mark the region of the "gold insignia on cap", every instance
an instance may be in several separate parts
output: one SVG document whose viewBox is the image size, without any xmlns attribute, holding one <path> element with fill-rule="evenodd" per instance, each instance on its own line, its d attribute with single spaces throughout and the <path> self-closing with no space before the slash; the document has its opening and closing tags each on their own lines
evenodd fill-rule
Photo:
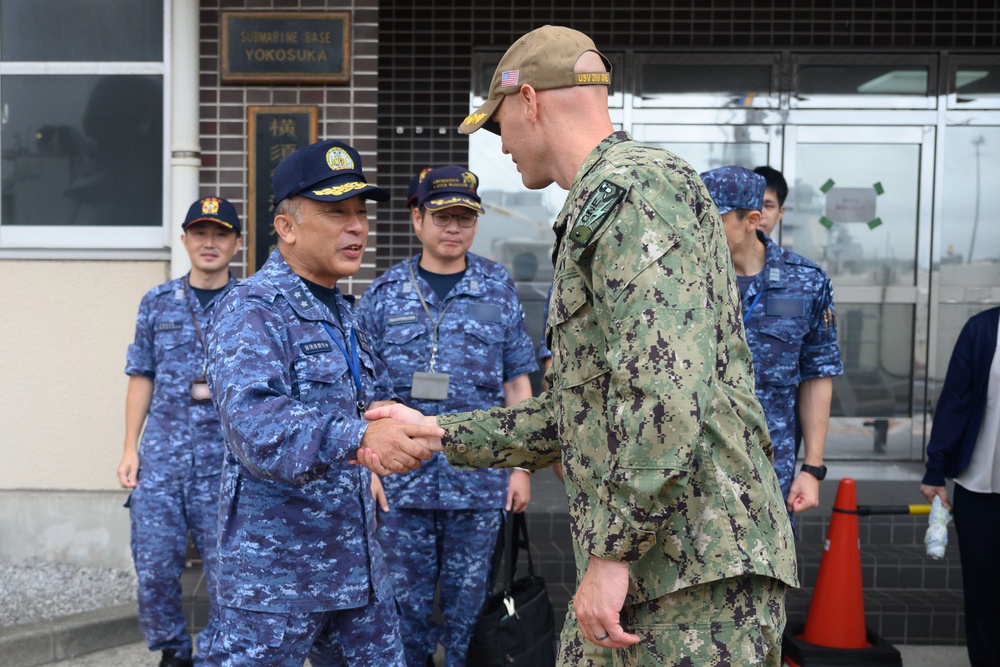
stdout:
<svg viewBox="0 0 1000 667">
<path fill-rule="evenodd" d="M 462 185 L 473 190 L 477 190 L 478 181 L 477 177 L 471 172 L 467 171 L 462 173 Z"/>
<path fill-rule="evenodd" d="M 464 121 L 463 124 L 469 125 L 477 123 L 484 119 L 486 117 L 486 113 L 477 113 L 467 116 Z"/>
<path fill-rule="evenodd" d="M 461 206 L 482 213 L 486 210 L 482 206 L 469 197 L 465 196 L 451 196 L 449 197 L 441 197 L 430 199 L 425 204 L 436 207 L 435 210 L 457 206 Z"/>
<path fill-rule="evenodd" d="M 365 188 L 368 184 L 360 182 L 355 182 L 334 186 L 328 187 L 321 190 L 314 190 L 313 194 L 321 196 L 334 195 L 339 195 L 356 190 Z M 331 149 L 335 151 L 340 149 Z"/>
<path fill-rule="evenodd" d="M 330 169 L 336 171 L 346 169 L 354 169 L 355 165 L 353 160 L 349 154 L 343 148 L 337 147 L 330 148 L 326 155 L 326 162 Z"/>
<path fill-rule="evenodd" d="M 201 210 L 203 214 L 215 215 L 219 213 L 220 204 L 218 199 L 213 197 L 202 199 L 202 205 Z"/>
</svg>

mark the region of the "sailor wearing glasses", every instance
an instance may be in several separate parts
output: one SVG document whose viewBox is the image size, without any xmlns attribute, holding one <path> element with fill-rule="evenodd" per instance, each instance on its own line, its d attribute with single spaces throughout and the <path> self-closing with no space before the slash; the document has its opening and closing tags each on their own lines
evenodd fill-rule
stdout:
<svg viewBox="0 0 1000 667">
<path fill-rule="evenodd" d="M 463 166 L 443 166 L 428 172 L 420 182 L 411 220 L 423 251 L 389 269 L 369 287 L 359 305 L 360 319 L 372 342 L 374 353 L 386 364 L 396 396 L 427 416 L 515 404 L 531 395 L 528 373 L 537 370 L 533 346 L 527 333 L 512 277 L 502 265 L 468 252 L 484 210 L 477 191 L 478 177 Z M 452 467 L 439 452 L 413 473 L 373 479 L 373 491 L 381 506 L 377 538 L 384 549 L 402 613 L 401 623 L 407 666 L 423 667 L 441 642 L 448 666 L 463 665 L 473 626 L 489 588 L 490 562 L 504 510 L 523 511 L 530 497 L 529 473 L 522 470 L 491 469 L 459 470 Z M 439 629 L 431 620 L 437 584 L 445 623 Z"/>
</svg>

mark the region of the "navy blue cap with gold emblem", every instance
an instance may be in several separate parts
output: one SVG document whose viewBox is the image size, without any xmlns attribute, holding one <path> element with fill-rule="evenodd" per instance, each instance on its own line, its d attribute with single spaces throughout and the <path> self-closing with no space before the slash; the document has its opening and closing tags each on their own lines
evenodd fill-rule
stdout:
<svg viewBox="0 0 1000 667">
<path fill-rule="evenodd" d="M 235 206 L 227 200 L 219 197 L 206 197 L 191 203 L 181 229 L 186 230 L 192 225 L 199 222 L 212 222 L 238 234 L 242 232 L 241 222 Z"/>
<path fill-rule="evenodd" d="M 414 206 L 417 202 L 417 192 L 420 183 L 426 175 L 428 173 L 434 169 L 434 167 L 426 167 L 413 176 L 409 184 L 407 195 L 407 206 L 410 207 Z"/>
<path fill-rule="evenodd" d="M 478 178 L 474 173 L 463 167 L 451 165 L 436 168 L 426 174 L 418 186 L 417 197 L 419 205 L 429 210 L 438 210 L 454 206 L 461 206 L 472 210 L 478 213 L 484 213 L 480 198 L 477 193 L 478 183 Z"/>
<path fill-rule="evenodd" d="M 296 195 L 319 201 L 339 201 L 357 196 L 377 201 L 388 201 L 390 197 L 388 192 L 368 183 L 363 173 L 361 157 L 354 148 L 338 140 L 324 140 L 299 149 L 288 156 L 276 167 L 272 179 L 273 202 L 276 206 L 280 201 Z"/>
</svg>

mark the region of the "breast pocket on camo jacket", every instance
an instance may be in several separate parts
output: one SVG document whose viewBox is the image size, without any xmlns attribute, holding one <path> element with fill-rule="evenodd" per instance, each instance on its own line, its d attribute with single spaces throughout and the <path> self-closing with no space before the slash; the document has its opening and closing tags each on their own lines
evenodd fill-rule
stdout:
<svg viewBox="0 0 1000 667">
<path fill-rule="evenodd" d="M 590 485 L 596 487 L 601 485 L 600 475 L 594 473 L 606 470 L 605 459 L 608 453 L 606 406 L 610 370 L 606 357 L 606 341 L 594 317 L 593 305 L 589 302 L 585 284 L 579 274 L 572 270 L 562 272 L 554 282 L 550 319 L 552 330 L 553 375 L 555 395 L 555 412 L 563 446 L 564 463 L 576 480 L 590 479 Z"/>
<path fill-rule="evenodd" d="M 328 352 L 303 356 L 295 360 L 294 366 L 298 387 L 298 399 L 305 404 L 322 409 L 329 409 L 335 407 L 343 407 L 345 400 L 353 401 L 354 392 L 352 379 L 343 354 L 338 349 L 334 348 Z"/>
</svg>

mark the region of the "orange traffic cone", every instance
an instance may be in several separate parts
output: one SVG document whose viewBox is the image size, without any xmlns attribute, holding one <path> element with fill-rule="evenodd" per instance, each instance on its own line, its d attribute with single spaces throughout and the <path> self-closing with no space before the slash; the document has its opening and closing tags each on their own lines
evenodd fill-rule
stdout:
<svg viewBox="0 0 1000 667">
<path fill-rule="evenodd" d="M 865 623 L 856 493 L 854 480 L 846 478 L 840 481 L 813 595 L 804 629 L 789 627 L 784 634 L 783 650 L 786 663 L 794 667 L 809 667 L 813 665 L 901 665 L 901 657 L 896 649 L 866 628 Z"/>
<path fill-rule="evenodd" d="M 800 638 L 810 643 L 828 647 L 855 649 L 871 646 L 866 640 L 860 547 L 855 484 L 853 479 L 842 479 L 839 486 L 817 578 L 804 630 Z"/>
</svg>

